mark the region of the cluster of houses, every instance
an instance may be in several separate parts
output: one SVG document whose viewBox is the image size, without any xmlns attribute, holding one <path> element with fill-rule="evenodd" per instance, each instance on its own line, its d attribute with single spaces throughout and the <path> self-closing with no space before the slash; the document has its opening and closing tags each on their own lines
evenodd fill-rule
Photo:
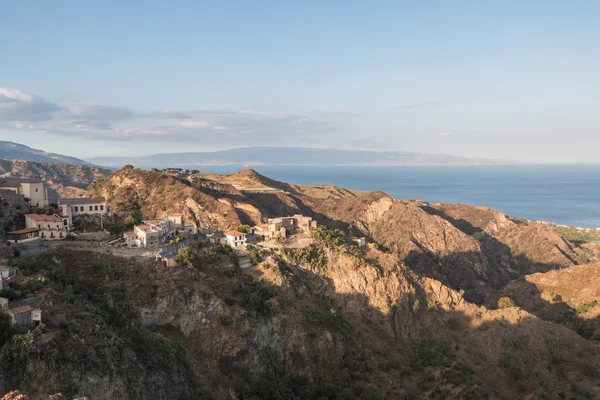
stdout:
<svg viewBox="0 0 600 400">
<path fill-rule="evenodd" d="M 3 297 L 0 297 L 0 310 L 9 316 L 11 324 L 18 324 L 29 327 L 34 327 L 40 324 L 42 320 L 42 313 L 40 309 L 27 304 L 20 304 L 14 307 L 10 307 L 9 300 Z M 4 290 L 11 280 L 10 269 L 4 264 L 0 266 L 0 290 Z"/>
<path fill-rule="evenodd" d="M 134 226 L 133 232 L 126 232 L 123 237 L 126 244 L 145 248 L 152 247 L 168 242 L 182 236 L 190 236 L 197 232 L 194 225 L 185 225 L 183 214 L 179 213 L 174 214 L 170 214 L 163 219 L 142 221 L 142 224 Z"/>
<path fill-rule="evenodd" d="M 265 240 L 270 240 L 274 238 L 278 238 L 283 239 L 287 237 L 291 234 L 300 232 L 305 233 L 317 229 L 317 222 L 310 217 L 299 215 L 293 215 L 295 216 L 281 217 L 269 219 L 267 224 L 258 225 L 250 228 L 248 233 L 240 232 L 236 230 L 224 232 L 215 232 L 207 235 L 211 243 L 215 245 L 228 245 L 233 248 L 235 248 L 247 245 L 248 235 L 253 236 Z"/>
<path fill-rule="evenodd" d="M 109 212 L 105 198 L 67 198 L 59 200 L 58 205 L 60 212 L 52 214 L 43 214 L 33 213 L 25 214 L 25 228 L 18 230 L 7 232 L 7 242 L 20 243 L 42 240 L 64 240 L 73 229 L 73 217 L 82 214 L 90 214 L 105 215 Z M 47 196 L 47 188 L 43 182 L 33 181 L 25 181 L 23 182 L 6 182 L 0 186 L 12 188 L 9 196 L 5 197 L 6 192 L 0 192 L 0 197 L 6 200 L 12 196 L 26 196 L 32 206 L 41 209 L 49 207 Z"/>
</svg>

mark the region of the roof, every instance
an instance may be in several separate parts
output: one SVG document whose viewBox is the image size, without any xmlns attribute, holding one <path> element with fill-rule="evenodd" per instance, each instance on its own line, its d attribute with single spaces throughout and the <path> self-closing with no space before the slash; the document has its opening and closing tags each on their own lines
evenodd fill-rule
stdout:
<svg viewBox="0 0 600 400">
<path fill-rule="evenodd" d="M 101 197 L 97 198 L 71 198 L 59 199 L 59 205 L 63 205 L 70 204 L 75 205 L 88 204 L 92 204 L 105 203 L 106 199 L 104 197 Z"/>
<path fill-rule="evenodd" d="M 13 231 L 6 233 L 9 235 L 19 235 L 31 233 L 36 232 L 40 231 L 39 230 L 38 228 L 27 228 L 25 229 L 24 229 Z"/>
<path fill-rule="evenodd" d="M 0 183 L 0 187 L 19 187 L 21 186 L 21 182 L 5 182 L 1 184 Z"/>
<path fill-rule="evenodd" d="M 58 222 L 62 222 L 62 219 L 54 215 L 36 214 L 26 214 L 25 217 L 37 221 Z"/>
<path fill-rule="evenodd" d="M 134 232 L 126 232 L 125 231 L 124 236 L 136 236 L 136 233 Z"/>
<path fill-rule="evenodd" d="M 227 236 L 242 236 L 247 234 L 237 231 L 229 231 L 224 233 Z"/>
<path fill-rule="evenodd" d="M 19 183 L 24 183 L 37 184 L 44 183 L 43 181 L 39 180 L 34 180 L 30 179 L 28 180 L 23 180 Z"/>
<path fill-rule="evenodd" d="M 8 270 L 10 269 L 6 266 L 0 266 L 0 270 Z"/>
<path fill-rule="evenodd" d="M 158 253 L 158 257 L 160 257 L 166 260 L 171 260 L 176 258 L 177 256 L 173 253 L 169 251 L 162 251 Z"/>
<path fill-rule="evenodd" d="M 14 195 L 16 194 L 13 190 L 7 189 L 0 189 L 0 194 L 10 194 Z"/>
<path fill-rule="evenodd" d="M 167 216 L 172 217 L 181 217 L 184 215 L 181 213 L 172 213 L 174 214 L 170 214 Z"/>
<path fill-rule="evenodd" d="M 27 305 L 19 307 L 18 307 L 11 309 L 8 310 L 8 313 L 13 315 L 17 315 L 28 312 L 34 311 L 34 310 L 31 306 Z"/>
</svg>

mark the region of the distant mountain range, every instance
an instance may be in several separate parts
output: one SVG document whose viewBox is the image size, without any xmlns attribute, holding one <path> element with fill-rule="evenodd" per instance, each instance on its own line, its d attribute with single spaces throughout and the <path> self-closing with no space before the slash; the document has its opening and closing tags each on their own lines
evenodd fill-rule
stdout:
<svg viewBox="0 0 600 400">
<path fill-rule="evenodd" d="M 174 153 L 166 153 L 140 157 L 103 157 L 87 159 L 92 163 L 110 167 L 120 167 L 126 164 L 132 164 L 139 168 L 189 167 L 207 165 L 245 165 L 249 166 L 264 165 L 322 165 L 326 166 L 339 165 L 460 165 L 493 164 L 506 164 L 511 162 L 496 160 L 468 158 L 449 155 L 402 152 L 383 152 L 337 149 L 329 149 L 294 147 L 250 147 L 212 152 Z"/>
<path fill-rule="evenodd" d="M 66 163 L 76 165 L 92 165 L 92 164 L 77 158 L 47 152 L 40 150 L 34 149 L 24 145 L 8 141 L 0 141 L 0 159 L 11 160 L 22 160 L 41 163 Z"/>
</svg>

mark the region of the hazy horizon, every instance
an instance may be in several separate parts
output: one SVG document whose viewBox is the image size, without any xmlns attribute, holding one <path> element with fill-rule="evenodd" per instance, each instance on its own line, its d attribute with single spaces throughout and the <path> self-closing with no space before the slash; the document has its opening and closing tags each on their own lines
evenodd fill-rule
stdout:
<svg viewBox="0 0 600 400">
<path fill-rule="evenodd" d="M 597 2 L 560 3 L 511 1 L 496 4 L 380 2 L 375 5 L 356 2 L 251 3 L 239 2 L 176 5 L 157 1 L 95 4 L 69 1 L 60 3 L 39 3 L 33 8 L 22 2 L 6 3 L 3 8 L 4 22 L 0 27 L 3 61 L 0 65 L 0 138 L 35 148 L 85 159 L 112 156 L 143 156 L 160 153 L 212 151 L 253 146 L 307 147 L 410 152 L 540 163 L 597 163 L 600 140 L 599 79 L 600 56 L 594 51 L 600 32 L 596 22 L 600 6 Z"/>
</svg>

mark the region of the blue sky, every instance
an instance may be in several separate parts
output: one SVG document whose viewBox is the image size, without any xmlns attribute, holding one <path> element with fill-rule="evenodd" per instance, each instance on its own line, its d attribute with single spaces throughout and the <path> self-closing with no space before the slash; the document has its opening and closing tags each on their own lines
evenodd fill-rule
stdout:
<svg viewBox="0 0 600 400">
<path fill-rule="evenodd" d="M 294 145 L 425 152 L 543 162 L 597 162 L 600 145 L 600 26 L 600 3 L 552 1 L 452 1 L 409 2 L 395 1 L 257 1 L 183 2 L 147 1 L 141 2 L 22 1 L 3 2 L 0 19 L 0 137 L 47 150 L 81 157 L 220 149 L 253 145 Z"/>
</svg>

